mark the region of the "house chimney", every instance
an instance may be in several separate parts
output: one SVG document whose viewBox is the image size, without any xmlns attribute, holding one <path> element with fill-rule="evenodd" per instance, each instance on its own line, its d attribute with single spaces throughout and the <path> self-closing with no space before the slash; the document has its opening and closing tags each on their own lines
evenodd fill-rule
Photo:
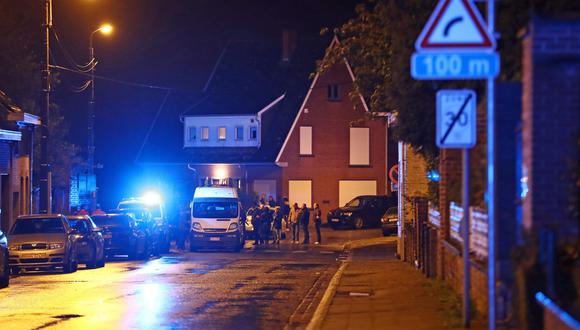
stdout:
<svg viewBox="0 0 580 330">
<path fill-rule="evenodd" d="M 296 47 L 297 41 L 297 34 L 296 30 L 288 29 L 283 29 L 282 34 L 282 62 L 289 62 L 294 51 Z"/>
</svg>

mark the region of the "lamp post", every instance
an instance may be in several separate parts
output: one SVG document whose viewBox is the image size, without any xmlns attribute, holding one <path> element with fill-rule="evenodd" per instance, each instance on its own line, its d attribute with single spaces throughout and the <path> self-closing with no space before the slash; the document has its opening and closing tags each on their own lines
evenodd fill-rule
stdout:
<svg viewBox="0 0 580 330">
<path fill-rule="evenodd" d="M 43 35 L 44 51 L 44 62 L 42 63 L 41 80 L 41 96 L 40 100 L 41 118 L 42 125 L 41 130 L 40 170 L 39 180 L 40 188 L 39 213 L 51 213 L 51 174 L 49 160 L 49 116 L 50 94 L 51 87 L 50 82 L 50 32 L 52 25 L 52 0 L 44 0 L 44 20 L 43 27 L 44 31 Z"/>
<path fill-rule="evenodd" d="M 87 176 L 87 180 L 92 180 L 94 176 L 95 161 L 94 160 L 95 149 L 94 140 L 94 131 L 95 113 L 94 109 L 95 101 L 95 83 L 94 79 L 96 62 L 95 61 L 93 42 L 94 35 L 98 32 L 107 35 L 112 32 L 112 26 L 108 24 L 105 24 L 92 32 L 89 37 L 89 46 L 91 71 L 90 82 L 91 87 L 88 111 L 88 123 L 87 127 L 88 133 L 87 156 L 88 169 Z M 96 177 L 95 180 L 95 192 L 91 195 L 90 200 L 91 202 L 90 209 L 94 211 L 96 204 Z"/>
</svg>

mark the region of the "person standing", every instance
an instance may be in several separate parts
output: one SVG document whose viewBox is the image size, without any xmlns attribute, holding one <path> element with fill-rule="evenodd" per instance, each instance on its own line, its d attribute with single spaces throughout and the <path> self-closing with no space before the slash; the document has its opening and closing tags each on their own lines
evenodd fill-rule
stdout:
<svg viewBox="0 0 580 330">
<path fill-rule="evenodd" d="M 308 229 L 309 224 L 310 212 L 308 208 L 304 202 L 301 210 L 300 223 L 303 229 L 304 235 L 304 239 L 303 244 L 309 244 L 309 227 Z"/>
<path fill-rule="evenodd" d="M 282 232 L 282 223 L 283 215 L 280 207 L 278 205 L 275 209 L 274 214 L 274 225 L 273 225 L 275 232 L 275 236 L 273 241 L 273 245 L 274 243 L 279 245 L 280 243 Z"/>
<path fill-rule="evenodd" d="M 191 224 L 191 214 L 190 209 L 188 203 L 181 208 L 179 213 L 178 224 L 178 230 L 177 245 L 178 249 L 185 250 L 185 243 L 189 233 Z"/>
<path fill-rule="evenodd" d="M 269 195 L 268 202 L 268 206 L 272 208 L 274 208 L 276 206 L 276 202 L 272 195 Z"/>
<path fill-rule="evenodd" d="M 283 219 L 283 222 L 285 222 L 285 230 L 288 231 L 290 230 L 289 217 L 290 212 L 290 208 L 288 200 L 285 196 L 283 199 L 283 202 L 281 206 L 281 210 Z"/>
<path fill-rule="evenodd" d="M 322 243 L 321 240 L 321 211 L 318 203 L 314 203 L 313 216 L 316 231 L 317 239 L 314 245 L 318 245 Z"/>
<path fill-rule="evenodd" d="M 272 221 L 272 212 L 269 207 L 270 206 L 265 205 L 262 209 L 262 231 L 263 235 L 261 238 L 262 240 L 262 244 L 267 244 L 269 241 L 271 235 Z"/>
<path fill-rule="evenodd" d="M 292 243 L 297 243 L 299 240 L 299 223 L 298 225 L 299 216 L 298 212 L 299 212 L 298 204 L 296 203 L 295 202 L 290 210 L 289 217 L 290 224 L 292 231 Z"/>
<path fill-rule="evenodd" d="M 253 208 L 252 215 L 252 222 L 254 238 L 255 241 L 253 245 L 259 245 L 260 243 L 261 220 L 261 209 L 263 206 L 263 204 L 260 204 L 260 207 L 256 206 Z"/>
</svg>

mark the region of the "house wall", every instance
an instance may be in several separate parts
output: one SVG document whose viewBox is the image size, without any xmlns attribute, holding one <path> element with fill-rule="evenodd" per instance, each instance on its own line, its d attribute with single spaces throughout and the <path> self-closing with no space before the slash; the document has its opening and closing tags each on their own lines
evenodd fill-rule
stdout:
<svg viewBox="0 0 580 330">
<path fill-rule="evenodd" d="M 312 180 L 312 201 L 320 204 L 323 214 L 331 209 L 339 206 L 339 180 L 377 180 L 377 194 L 386 194 L 385 184 L 386 172 L 386 122 L 381 119 L 372 121 L 365 118 L 365 109 L 358 97 L 354 102 L 348 95 L 353 89 L 352 79 L 350 75 L 346 64 L 342 63 L 332 68 L 325 74 L 319 75 L 306 100 L 302 111 L 279 158 L 279 162 L 282 166 L 282 195 L 289 196 L 289 180 Z M 369 139 L 370 145 L 370 166 L 349 166 L 350 126 L 370 127 Z M 312 155 L 300 155 L 300 126 L 312 126 Z M 338 84 L 340 100 L 331 102 L 327 97 L 327 88 L 329 84 Z"/>
<path fill-rule="evenodd" d="M 184 147 L 255 147 L 260 146 L 261 136 L 260 129 L 261 125 L 258 116 L 252 115 L 248 116 L 190 116 L 184 118 Z M 218 140 L 218 127 L 226 127 L 226 139 L 222 140 Z M 235 130 L 237 126 L 243 127 L 243 138 L 236 141 Z M 209 140 L 202 140 L 202 127 L 209 127 Z M 250 128 L 253 127 L 257 128 L 256 139 L 250 139 Z M 196 133 L 195 139 L 191 139 L 189 127 L 195 127 Z"/>
</svg>

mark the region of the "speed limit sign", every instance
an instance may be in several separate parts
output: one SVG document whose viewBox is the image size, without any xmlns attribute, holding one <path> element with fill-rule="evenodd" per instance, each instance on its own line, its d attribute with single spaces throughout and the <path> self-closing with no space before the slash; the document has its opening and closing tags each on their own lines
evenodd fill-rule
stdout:
<svg viewBox="0 0 580 330">
<path fill-rule="evenodd" d="M 476 142 L 476 93 L 472 90 L 441 90 L 437 92 L 436 101 L 436 143 L 439 148 L 471 148 L 475 146 Z"/>
</svg>

